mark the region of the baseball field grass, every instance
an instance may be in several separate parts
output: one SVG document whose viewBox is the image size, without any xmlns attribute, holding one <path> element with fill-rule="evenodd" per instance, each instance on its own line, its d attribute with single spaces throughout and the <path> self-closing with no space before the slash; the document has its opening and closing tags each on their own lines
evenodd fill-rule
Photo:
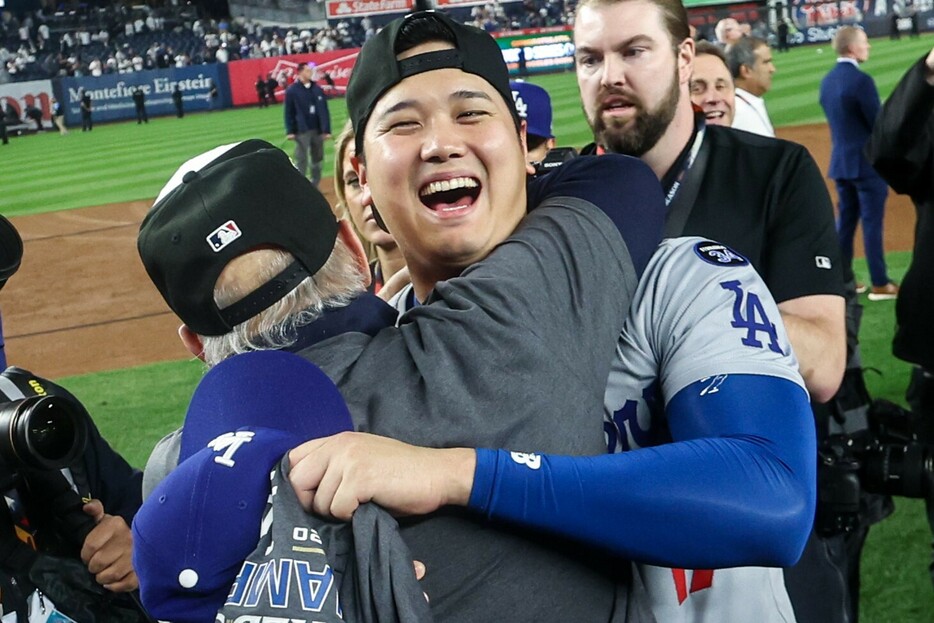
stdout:
<svg viewBox="0 0 934 623">
<path fill-rule="evenodd" d="M 9 146 L 0 146 L 3 163 L 0 213 L 10 216 L 153 198 L 177 166 L 189 157 L 220 144 L 257 137 L 290 150 L 284 139 L 280 106 L 264 109 L 244 109 L 153 119 L 147 126 L 129 122 L 98 125 L 91 134 L 73 130 L 67 137 L 52 133 L 13 139 Z M 180 345 L 180 361 L 59 379 L 86 404 L 107 439 L 135 465 L 142 466 L 156 439 L 180 424 L 192 391 L 203 371 L 199 362 L 183 359 Z M 928 574 L 931 536 L 925 522 L 922 502 L 898 498 L 896 514 L 871 531 L 863 558 L 861 616 L 863 623 L 930 623 L 934 618 L 934 594 Z M 834 53 L 825 45 L 798 48 L 775 57 L 778 71 L 767 101 L 775 126 L 823 122 L 824 118 L 817 101 L 818 83 L 834 62 Z M 890 356 L 894 303 L 867 303 L 861 337 L 867 381 L 873 395 L 901 403 L 910 367 Z M 590 141 L 589 131 L 582 118 L 576 86 L 572 72 L 533 78 L 553 95 L 555 133 L 560 144 L 580 146 Z M 915 40 L 874 40 L 871 60 L 864 67 L 875 79 L 884 99 L 910 64 L 934 45 L 934 35 Z M 899 281 L 910 259 L 908 252 L 888 254 L 891 275 Z M 340 128 L 347 115 L 342 100 L 333 100 L 330 107 L 335 128 Z M 868 279 L 864 263 L 857 261 L 855 269 L 864 282 Z M 325 171 L 332 171 L 332 148 L 328 146 Z M 13 289 L 3 296 L 16 296 Z"/>
</svg>

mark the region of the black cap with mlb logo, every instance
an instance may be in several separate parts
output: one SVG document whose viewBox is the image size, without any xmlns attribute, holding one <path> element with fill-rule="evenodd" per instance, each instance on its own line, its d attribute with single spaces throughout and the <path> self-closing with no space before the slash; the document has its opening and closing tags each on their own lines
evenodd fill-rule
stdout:
<svg viewBox="0 0 934 623">
<path fill-rule="evenodd" d="M 331 255 L 338 232 L 337 220 L 326 199 L 292 164 L 284 152 L 265 141 L 254 139 L 217 148 L 190 160 L 182 165 L 162 191 L 140 227 L 138 249 L 147 272 L 169 306 L 190 329 L 203 336 L 224 335 L 284 297 L 306 278 L 315 274 Z M 232 259 L 252 250 L 270 247 L 280 248 L 294 255 L 295 261 L 278 275 L 230 307 L 219 309 L 214 300 L 215 284 L 222 271 Z"/>
</svg>

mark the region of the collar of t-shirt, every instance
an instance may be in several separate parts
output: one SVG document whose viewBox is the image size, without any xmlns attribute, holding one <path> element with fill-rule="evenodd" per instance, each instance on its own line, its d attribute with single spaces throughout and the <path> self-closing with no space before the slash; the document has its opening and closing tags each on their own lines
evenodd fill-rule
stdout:
<svg viewBox="0 0 934 623">
<path fill-rule="evenodd" d="M 394 326 L 397 318 L 398 312 L 377 296 L 367 293 L 362 293 L 345 306 L 326 309 L 316 320 L 297 329 L 297 340 L 293 345 L 285 349 L 290 352 L 297 352 L 338 335 L 349 332 L 364 333 L 372 337 L 384 328 Z"/>
<path fill-rule="evenodd" d="M 837 59 L 837 63 L 848 63 L 853 65 L 853 66 L 858 68 L 859 66 L 858 62 L 855 59 L 846 57 L 838 57 Z"/>
</svg>

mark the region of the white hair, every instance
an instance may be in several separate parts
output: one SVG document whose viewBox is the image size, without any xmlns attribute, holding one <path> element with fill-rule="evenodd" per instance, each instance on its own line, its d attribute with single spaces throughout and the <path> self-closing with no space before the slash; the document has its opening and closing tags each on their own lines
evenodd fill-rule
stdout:
<svg viewBox="0 0 934 623">
<path fill-rule="evenodd" d="M 297 329 L 317 319 L 325 309 L 345 306 L 356 296 L 365 290 L 366 276 L 359 267 L 356 257 L 339 236 L 334 249 L 325 264 L 311 277 L 305 279 L 283 298 L 253 317 L 235 326 L 233 330 L 223 336 L 201 336 L 204 359 L 208 366 L 212 366 L 235 354 L 256 350 L 288 348 L 297 340 Z M 278 274 L 295 260 L 292 254 L 280 249 L 258 249 L 236 258 L 224 270 L 215 287 L 214 299 L 221 310 L 235 303 Z"/>
</svg>

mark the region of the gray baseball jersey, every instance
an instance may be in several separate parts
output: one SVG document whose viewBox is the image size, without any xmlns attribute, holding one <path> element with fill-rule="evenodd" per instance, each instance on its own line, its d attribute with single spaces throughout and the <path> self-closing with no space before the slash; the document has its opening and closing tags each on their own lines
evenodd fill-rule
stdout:
<svg viewBox="0 0 934 623">
<path fill-rule="evenodd" d="M 695 237 L 667 239 L 660 246 L 643 275 L 620 338 L 605 397 L 605 427 L 609 451 L 618 452 L 671 442 L 664 408 L 679 391 L 700 380 L 707 380 L 703 391 L 714 392 L 724 377 L 733 374 L 777 376 L 804 386 L 776 305 L 763 281 L 747 260 L 727 247 Z M 727 621 L 793 622 L 795 618 L 784 584 L 781 569 L 756 567 L 710 570 L 673 569 L 642 564 L 637 566 L 645 584 L 654 614 L 659 621 L 693 623 L 712 620 Z"/>
</svg>

